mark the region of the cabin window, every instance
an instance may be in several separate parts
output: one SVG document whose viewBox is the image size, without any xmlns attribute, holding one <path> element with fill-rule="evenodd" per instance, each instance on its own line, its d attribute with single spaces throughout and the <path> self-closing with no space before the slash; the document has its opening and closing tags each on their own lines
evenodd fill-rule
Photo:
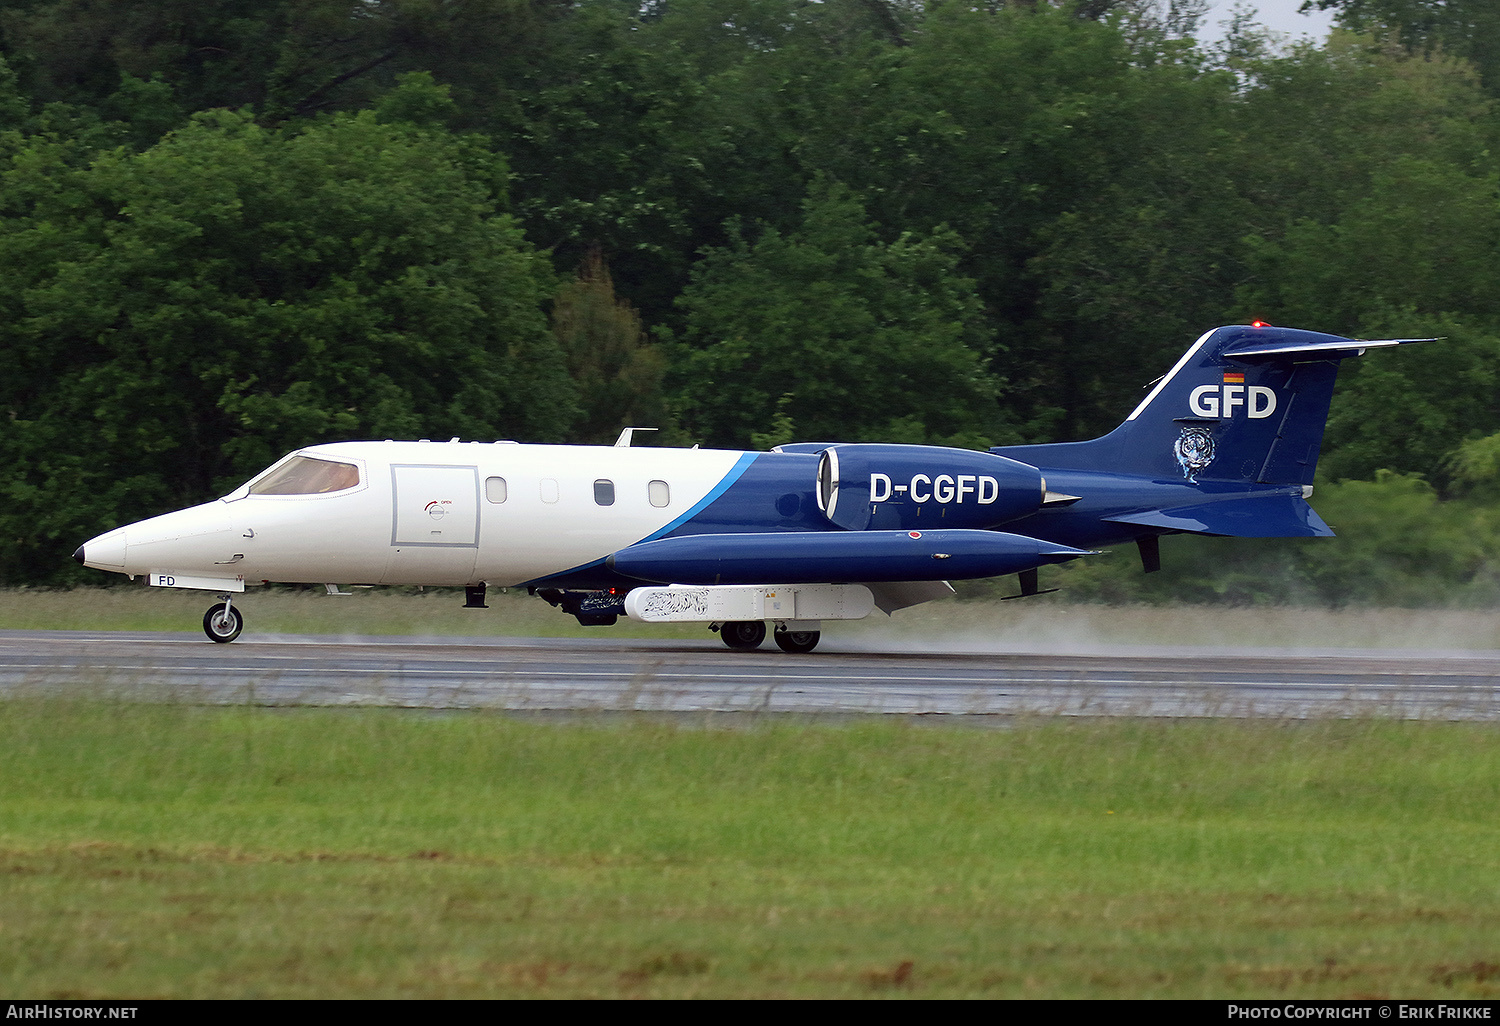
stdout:
<svg viewBox="0 0 1500 1026">
<path fill-rule="evenodd" d="M 488 501 L 492 503 L 504 503 L 507 498 L 507 481 L 501 477 L 488 477 L 485 483 L 485 491 Z"/>
<path fill-rule="evenodd" d="M 260 495 L 297 495 L 329 493 L 350 489 L 360 484 L 359 468 L 352 464 L 302 456 L 297 456 L 250 486 L 249 493 Z"/>
<path fill-rule="evenodd" d="M 542 501 L 546 503 L 557 503 L 559 496 L 559 489 L 558 482 L 554 479 L 542 479 L 540 491 Z"/>
<path fill-rule="evenodd" d="M 667 482 L 659 480 L 652 480 L 648 486 L 648 495 L 650 503 L 653 507 L 662 508 L 667 507 L 670 502 L 670 490 Z"/>
<path fill-rule="evenodd" d="M 597 505 L 604 506 L 614 505 L 615 500 L 615 485 L 611 480 L 599 479 L 594 482 L 594 498 Z"/>
</svg>

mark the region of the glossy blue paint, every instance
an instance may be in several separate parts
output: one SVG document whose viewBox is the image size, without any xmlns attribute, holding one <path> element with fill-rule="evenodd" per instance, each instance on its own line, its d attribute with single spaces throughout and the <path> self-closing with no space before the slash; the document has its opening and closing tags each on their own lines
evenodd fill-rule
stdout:
<svg viewBox="0 0 1500 1026">
<path fill-rule="evenodd" d="M 1056 470 L 1107 471 L 1151 480 L 1230 484 L 1249 492 L 1271 486 L 1311 484 L 1340 359 L 1358 354 L 1357 342 L 1332 335 L 1273 327 L 1227 326 L 1206 334 L 1128 420 L 1106 435 L 1090 441 L 1042 445 L 996 447 L 989 451 L 1037 466 L 1046 474 Z M 1185 467 L 1177 444 L 1187 431 L 1203 431 L 1212 445 L 1212 457 L 1200 468 Z M 1275 404 L 1268 412 L 1251 407 L 1252 392 L 1261 402 L 1272 396 Z M 1257 355 L 1236 357 L 1236 351 L 1254 351 Z"/>
<path fill-rule="evenodd" d="M 747 455 L 749 462 L 733 482 L 691 518 L 654 537 L 672 537 L 703 534 L 832 532 L 838 529 L 819 512 L 815 494 L 818 457 L 812 454 L 771 452 Z"/>
<path fill-rule="evenodd" d="M 1339 363 L 1369 347 L 1414 340 L 1368 342 L 1295 329 L 1237 325 L 1218 328 L 1199 339 L 1119 428 L 1091 441 L 994 448 L 987 454 L 933 447 L 799 443 L 765 454 L 747 454 L 705 501 L 661 531 L 598 562 L 549 579 L 576 587 L 632 586 L 642 581 L 674 583 L 793 583 L 959 579 L 1021 572 L 1081 555 L 1083 550 L 1176 532 L 1253 537 L 1327 537 L 1333 533 L 1305 501 L 1305 486 L 1311 485 Z M 909 484 L 915 475 L 1002 479 L 1016 498 L 1028 488 L 1077 497 L 1044 507 L 1015 502 L 1017 519 L 1005 516 L 1004 530 L 977 530 L 978 505 L 897 501 L 873 475 Z M 840 454 L 840 494 L 832 521 L 819 508 L 819 458 L 829 448 Z M 921 528 L 921 543 L 895 528 Z M 928 523 L 906 522 L 920 513 Z"/>
<path fill-rule="evenodd" d="M 819 492 L 828 519 L 847 530 L 992 529 L 1040 509 L 1043 497 L 1042 476 L 1036 467 L 990 453 L 936 446 L 869 444 L 831 445 L 820 459 Z"/>
<path fill-rule="evenodd" d="M 956 529 L 927 531 L 871 531 L 789 534 L 756 533 L 685 536 L 640 543 L 619 551 L 606 561 L 612 569 L 645 582 L 693 584 L 776 584 L 920 581 L 982 578 L 1014 573 L 1087 555 L 1085 551 L 1017 535 L 993 531 Z"/>
<path fill-rule="evenodd" d="M 1091 441 L 993 448 L 991 452 L 1038 466 L 1053 490 L 1083 497 L 1065 509 L 1045 509 L 1006 528 L 1077 546 L 1113 545 L 1147 535 L 1180 531 L 1246 537 L 1326 537 L 1334 534 L 1303 499 L 1304 486 L 1312 483 L 1339 362 L 1374 344 L 1295 328 L 1225 326 L 1205 334 L 1122 425 Z"/>
<path fill-rule="evenodd" d="M 643 540 L 649 540 L 669 536 L 686 525 L 697 522 L 709 508 L 719 502 L 721 498 L 738 484 L 745 475 L 761 458 L 759 454 L 746 452 L 742 454 L 724 478 L 701 499 L 683 514 Z"/>
</svg>

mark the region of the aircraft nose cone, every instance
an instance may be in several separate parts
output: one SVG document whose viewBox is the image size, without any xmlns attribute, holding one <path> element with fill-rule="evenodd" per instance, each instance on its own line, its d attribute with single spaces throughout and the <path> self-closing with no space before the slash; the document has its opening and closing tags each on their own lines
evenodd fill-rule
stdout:
<svg viewBox="0 0 1500 1026">
<path fill-rule="evenodd" d="M 82 564 L 101 569 L 121 570 L 126 563 L 126 536 L 125 529 L 121 528 L 99 536 L 86 542 L 75 551 L 74 558 Z"/>
</svg>

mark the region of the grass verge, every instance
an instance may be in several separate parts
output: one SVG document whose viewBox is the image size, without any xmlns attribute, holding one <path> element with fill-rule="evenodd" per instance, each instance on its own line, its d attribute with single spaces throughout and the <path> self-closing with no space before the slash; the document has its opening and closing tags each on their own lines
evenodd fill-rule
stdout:
<svg viewBox="0 0 1500 1026">
<path fill-rule="evenodd" d="M 763 722 L 752 729 L 524 722 L 494 715 L 362 710 L 222 709 L 20 697 L 0 703 L 0 992 L 35 997 L 608 996 L 1481 997 L 1500 994 L 1500 833 L 1492 818 L 1500 792 L 1500 752 L 1492 726 L 1377 721 L 1020 723 L 1012 730 L 929 729 L 885 722 L 842 727 Z"/>
</svg>

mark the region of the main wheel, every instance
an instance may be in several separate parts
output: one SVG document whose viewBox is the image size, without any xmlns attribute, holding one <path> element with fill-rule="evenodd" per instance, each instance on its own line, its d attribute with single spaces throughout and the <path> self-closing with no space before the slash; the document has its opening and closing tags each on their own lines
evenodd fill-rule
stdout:
<svg viewBox="0 0 1500 1026">
<path fill-rule="evenodd" d="M 720 637 L 729 648 L 746 650 L 756 648 L 764 641 L 766 634 L 765 624 L 760 621 L 736 621 L 723 624 L 720 630 Z"/>
<path fill-rule="evenodd" d="M 239 636 L 243 627 L 243 618 L 239 610 L 231 607 L 227 611 L 223 603 L 218 603 L 208 609 L 203 618 L 203 627 L 207 636 L 216 643 L 230 643 Z"/>
<path fill-rule="evenodd" d="M 788 653 L 806 653 L 812 651 L 817 645 L 820 639 L 820 631 L 802 631 L 782 630 L 775 632 L 774 637 L 775 642 L 779 648 Z"/>
</svg>

